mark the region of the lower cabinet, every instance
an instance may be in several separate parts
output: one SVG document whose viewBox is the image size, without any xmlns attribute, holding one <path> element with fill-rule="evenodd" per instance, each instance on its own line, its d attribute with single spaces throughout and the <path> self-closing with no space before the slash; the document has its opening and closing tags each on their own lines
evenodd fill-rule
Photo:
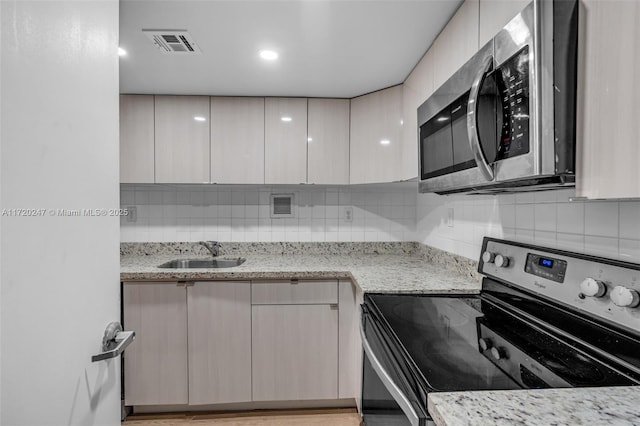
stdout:
<svg viewBox="0 0 640 426">
<path fill-rule="evenodd" d="M 189 395 L 189 405 L 241 402 L 251 401 L 251 307 L 250 303 L 251 287 L 250 282 L 196 282 L 193 286 L 187 287 L 188 325 Z"/>
<path fill-rule="evenodd" d="M 123 312 L 125 328 L 136 332 L 136 340 L 128 347 L 124 357 L 125 379 L 125 405 L 134 405 L 188 404 L 188 395 L 187 307 L 185 287 L 176 283 L 156 282 L 125 283 L 123 290 Z"/>
<path fill-rule="evenodd" d="M 126 329 L 135 330 L 137 338 L 124 354 L 125 404 L 132 406 L 175 406 L 282 401 L 357 399 L 359 394 L 361 346 L 357 332 L 358 311 L 356 304 L 360 297 L 350 281 L 325 280 L 319 281 L 219 281 L 179 283 L 175 282 L 124 282 L 123 287 L 123 316 Z"/>
</svg>

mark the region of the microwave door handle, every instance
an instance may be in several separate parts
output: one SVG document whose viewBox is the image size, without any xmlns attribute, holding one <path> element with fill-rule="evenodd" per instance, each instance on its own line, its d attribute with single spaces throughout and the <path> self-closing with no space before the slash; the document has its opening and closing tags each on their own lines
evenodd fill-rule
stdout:
<svg viewBox="0 0 640 426">
<path fill-rule="evenodd" d="M 471 150 L 477 165 L 480 171 L 487 181 L 494 181 L 494 172 L 491 166 L 486 159 L 481 146 L 477 123 L 478 100 L 480 89 L 486 73 L 491 69 L 493 61 L 493 57 L 489 56 L 485 61 L 481 69 L 477 74 L 472 84 L 468 101 L 467 124 L 468 137 Z"/>
<path fill-rule="evenodd" d="M 408 418 L 411 425 L 414 426 L 420 426 L 420 419 L 418 415 L 408 399 L 397 385 L 393 381 L 391 377 L 385 369 L 374 353 L 366 337 L 362 320 L 359 326 L 362 343 L 364 351 L 375 371 L 383 384 Z"/>
</svg>

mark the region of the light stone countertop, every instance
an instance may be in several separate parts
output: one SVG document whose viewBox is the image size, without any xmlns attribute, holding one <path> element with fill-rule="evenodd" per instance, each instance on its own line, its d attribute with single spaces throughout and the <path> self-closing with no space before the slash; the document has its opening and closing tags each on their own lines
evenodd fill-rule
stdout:
<svg viewBox="0 0 640 426">
<path fill-rule="evenodd" d="M 431 393 L 428 397 L 428 410 L 437 426 L 484 426 L 488 425 L 505 426 L 521 425 L 525 426 L 560 425 L 574 426 L 581 425 L 640 425 L 640 386 L 636 387 L 614 387 L 526 390 Z"/>
<path fill-rule="evenodd" d="M 452 268 L 432 263 L 420 256 L 412 254 L 372 254 L 355 253 L 334 255 L 326 254 L 248 254 L 246 263 L 236 267 L 220 269 L 159 269 L 158 265 L 176 258 L 207 258 L 202 256 L 167 254 L 133 255 L 121 255 L 121 281 L 146 280 L 210 280 L 301 279 L 350 279 L 366 293 L 448 293 L 471 294 L 480 292 L 480 282 L 474 277 L 466 276 Z M 224 255 L 220 258 L 238 257 Z"/>
</svg>

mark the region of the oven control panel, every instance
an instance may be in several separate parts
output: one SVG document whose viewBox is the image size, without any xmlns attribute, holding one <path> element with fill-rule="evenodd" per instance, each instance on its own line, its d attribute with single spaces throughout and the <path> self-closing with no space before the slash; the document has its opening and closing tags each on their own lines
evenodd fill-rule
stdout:
<svg viewBox="0 0 640 426">
<path fill-rule="evenodd" d="M 640 330 L 640 265 L 611 260 L 587 255 L 540 247 L 521 243 L 485 238 L 478 270 L 485 275 L 535 293 L 558 302 L 586 312 L 635 331 Z"/>
</svg>

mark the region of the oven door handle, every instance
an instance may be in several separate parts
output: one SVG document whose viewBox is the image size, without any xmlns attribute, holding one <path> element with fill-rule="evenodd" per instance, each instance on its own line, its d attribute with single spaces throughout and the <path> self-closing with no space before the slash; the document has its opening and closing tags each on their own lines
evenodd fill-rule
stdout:
<svg viewBox="0 0 640 426">
<path fill-rule="evenodd" d="M 477 165 L 480 171 L 487 181 L 494 181 L 494 170 L 488 162 L 485 156 L 481 146 L 477 122 L 478 102 L 479 93 L 485 76 L 491 68 L 493 63 L 493 57 L 489 56 L 485 61 L 481 69 L 476 75 L 472 84 L 468 101 L 467 124 L 467 130 L 470 147 Z"/>
<path fill-rule="evenodd" d="M 414 426 L 420 426 L 420 419 L 415 410 L 406 396 L 394 382 L 374 353 L 366 337 L 362 320 L 359 326 L 362 343 L 364 351 L 370 361 L 373 368 L 383 384 L 408 418 L 411 425 Z"/>
</svg>

